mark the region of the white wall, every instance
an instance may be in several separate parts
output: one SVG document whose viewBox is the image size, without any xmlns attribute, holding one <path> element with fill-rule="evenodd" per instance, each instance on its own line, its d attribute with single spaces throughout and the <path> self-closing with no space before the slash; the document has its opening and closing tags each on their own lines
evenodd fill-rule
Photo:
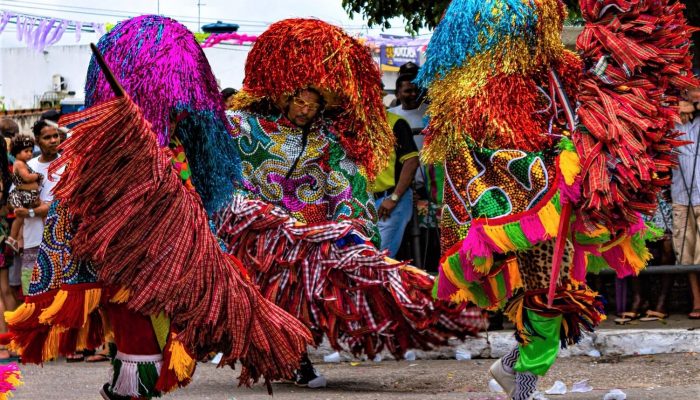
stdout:
<svg viewBox="0 0 700 400">
<path fill-rule="evenodd" d="M 44 92 L 52 90 L 52 75 L 57 74 L 63 75 L 68 90 L 75 91 L 78 98 L 84 98 L 84 84 L 91 53 L 88 45 L 70 45 L 66 46 L 51 46 L 43 54 L 24 47 L 6 48 L 0 49 L 0 97 L 4 96 L 4 103 L 7 109 L 23 109 L 36 107 L 36 96 L 41 96 Z M 204 49 L 220 86 L 240 89 L 243 80 L 245 60 L 250 46 L 233 46 L 221 45 L 215 48 Z"/>
<path fill-rule="evenodd" d="M 76 91 L 76 97 L 83 98 L 85 78 L 90 57 L 89 45 L 75 45 L 71 46 L 53 46 L 46 49 L 43 53 L 24 47 L 0 48 L 0 96 L 4 96 L 4 102 L 7 109 L 20 109 L 36 107 L 36 97 L 52 90 L 52 75 L 57 74 L 63 75 L 68 90 Z"/>
</svg>

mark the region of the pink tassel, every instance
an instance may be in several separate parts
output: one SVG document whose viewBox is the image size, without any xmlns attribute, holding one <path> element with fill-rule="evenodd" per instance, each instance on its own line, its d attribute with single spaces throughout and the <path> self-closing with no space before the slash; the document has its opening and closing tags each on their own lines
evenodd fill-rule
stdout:
<svg viewBox="0 0 700 400">
<path fill-rule="evenodd" d="M 615 246 L 609 250 L 602 253 L 603 257 L 611 268 L 615 270 L 618 278 L 624 278 L 634 274 L 634 271 L 630 264 L 627 262 L 623 252 L 620 246 Z"/>
<path fill-rule="evenodd" d="M 637 220 L 629 229 L 629 235 L 632 236 L 642 231 L 646 230 L 646 225 L 640 213 L 637 213 Z"/>
<path fill-rule="evenodd" d="M 452 295 L 459 290 L 443 273 L 443 268 L 449 268 L 449 266 L 439 268 L 437 297 L 441 300 L 445 300 L 449 301 Z"/>
<path fill-rule="evenodd" d="M 559 188 L 560 194 L 560 202 L 563 204 L 567 202 L 575 204 L 580 200 L 581 194 L 581 180 L 580 176 L 575 179 L 574 183 L 570 186 L 565 183 L 564 179 L 560 180 Z"/>
<path fill-rule="evenodd" d="M 521 221 L 521 228 L 528 240 L 532 243 L 538 243 L 548 238 L 546 231 L 539 218 L 538 214 L 533 214 L 524 217 Z"/>
<path fill-rule="evenodd" d="M 580 282 L 585 282 L 586 272 L 586 262 L 587 252 L 591 246 L 580 245 L 578 244 L 574 244 L 573 268 L 571 272 L 571 275 L 574 280 Z"/>
<path fill-rule="evenodd" d="M 471 259 L 475 257 L 489 257 L 498 249 L 492 242 L 484 232 L 482 224 L 473 224 L 464 240 L 463 240 L 462 245 L 459 251 L 461 261 L 465 264 L 471 264 Z"/>
</svg>

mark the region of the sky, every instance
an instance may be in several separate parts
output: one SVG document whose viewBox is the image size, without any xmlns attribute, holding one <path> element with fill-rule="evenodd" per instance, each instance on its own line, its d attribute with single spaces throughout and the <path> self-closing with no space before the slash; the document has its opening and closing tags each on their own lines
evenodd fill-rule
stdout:
<svg viewBox="0 0 700 400">
<path fill-rule="evenodd" d="M 342 0 L 159 0 L 110 0 L 97 2 L 93 0 L 0 0 L 0 9 L 51 17 L 64 18 L 89 22 L 104 22 L 115 23 L 128 17 L 150 13 L 158 13 L 173 17 L 196 32 L 198 17 L 202 25 L 220 20 L 240 24 L 239 33 L 260 34 L 271 23 L 285 18 L 296 17 L 315 17 L 342 27 L 351 34 L 377 35 L 383 31 L 379 28 L 369 29 L 360 14 L 351 19 L 342 7 Z M 8 34 L 16 31 L 14 26 L 8 26 L 1 38 L 3 47 L 18 45 L 14 34 Z M 383 32 L 394 34 L 405 34 L 402 20 L 398 19 L 392 22 L 392 28 Z M 95 41 L 94 34 L 81 34 L 81 43 Z M 66 38 L 61 44 L 75 43 L 75 36 L 67 33 Z"/>
</svg>

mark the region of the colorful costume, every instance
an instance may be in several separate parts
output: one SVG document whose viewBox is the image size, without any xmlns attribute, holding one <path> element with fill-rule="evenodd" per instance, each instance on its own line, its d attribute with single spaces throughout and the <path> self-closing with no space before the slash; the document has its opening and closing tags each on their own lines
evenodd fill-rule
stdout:
<svg viewBox="0 0 700 400">
<path fill-rule="evenodd" d="M 643 240 L 654 233 L 646 227 L 640 214 L 654 212 L 658 187 L 668 182 L 673 146 L 678 145 L 673 131 L 678 89 L 690 83 L 689 34 L 680 3 L 656 2 L 581 0 L 581 8 L 587 24 L 577 42 L 584 61 L 565 49 L 559 38 L 566 7 L 558 0 L 454 0 L 429 43 L 427 60 L 417 80 L 429 89 L 429 122 L 423 156 L 426 161 L 445 164 L 445 207 L 442 217 L 442 244 L 444 252 L 436 288 L 438 298 L 460 302 L 473 302 L 486 309 L 506 308 L 507 315 L 514 321 L 520 346 L 494 365 L 491 371 L 514 399 L 534 398 L 537 377 L 545 374 L 556 358 L 559 342 L 564 345 L 578 342 L 582 330 L 591 330 L 605 317 L 599 299 L 584 283 L 586 271 L 608 266 L 615 269 L 620 277 L 640 272 L 649 256 Z M 579 108 L 575 111 L 570 100 L 577 100 Z"/>
<path fill-rule="evenodd" d="M 365 353 L 371 358 L 385 347 L 400 359 L 408 349 L 443 344 L 452 336 L 463 337 L 483 329 L 486 325 L 479 312 L 434 301 L 431 296 L 432 276 L 385 257 L 371 242 L 377 243 L 376 214 L 366 183 L 380 171 L 393 149 L 394 136 L 389 127 L 380 97 L 379 72 L 367 49 L 340 29 L 318 20 L 292 19 L 275 23 L 259 37 L 248 56 L 244 86 L 235 99 L 235 110 L 230 116 L 242 161 L 243 178 L 232 206 L 221 211 L 217 223 L 217 233 L 232 254 L 241 259 L 267 297 L 305 322 L 319 341 L 325 333 L 334 349 L 350 349 L 354 354 Z M 322 95 L 325 106 L 321 116 L 305 128 L 294 125 L 282 110 L 281 101 L 308 87 Z"/>
<path fill-rule="evenodd" d="M 145 16 L 123 21 L 100 40 L 98 46 L 127 93 L 118 98 L 93 56 L 88 74 L 86 89 L 87 110 L 64 117 L 62 124 L 76 124 L 72 138 L 63 145 L 63 154 L 50 168 L 67 167 L 54 192 L 58 201 L 52 205 L 26 303 L 6 316 L 10 331 L 11 346 L 21 353 L 23 362 L 42 362 L 67 353 L 98 347 L 109 336 L 116 346 L 114 379 L 103 388 L 104 398 L 153 397 L 187 384 L 195 370 L 195 362 L 213 352 L 224 352 L 220 366 L 242 362 L 241 384 L 249 385 L 264 376 L 265 381 L 291 377 L 311 337 L 307 329 L 293 317 L 262 297 L 238 260 L 224 253 L 211 230 L 207 213 L 229 202 L 240 164 L 228 130 L 216 82 L 203 53 L 192 34 L 176 21 L 158 16 Z"/>
</svg>

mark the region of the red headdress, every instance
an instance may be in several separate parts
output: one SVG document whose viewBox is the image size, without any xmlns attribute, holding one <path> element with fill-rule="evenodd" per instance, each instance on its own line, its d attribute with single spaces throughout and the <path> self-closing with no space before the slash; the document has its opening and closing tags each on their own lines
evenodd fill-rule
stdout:
<svg viewBox="0 0 700 400">
<path fill-rule="evenodd" d="M 341 144 L 350 158 L 363 167 L 370 178 L 377 174 L 393 148 L 394 138 L 386 119 L 385 109 L 381 100 L 380 73 L 368 49 L 356 39 L 349 36 L 340 28 L 316 19 L 288 19 L 273 24 L 256 41 L 247 58 L 243 87 L 236 99 L 235 108 L 249 109 L 261 104 L 274 104 L 284 97 L 295 94 L 298 90 L 310 87 L 318 91 L 325 100 L 327 117 L 331 118 L 333 130 L 338 134 Z"/>
</svg>

